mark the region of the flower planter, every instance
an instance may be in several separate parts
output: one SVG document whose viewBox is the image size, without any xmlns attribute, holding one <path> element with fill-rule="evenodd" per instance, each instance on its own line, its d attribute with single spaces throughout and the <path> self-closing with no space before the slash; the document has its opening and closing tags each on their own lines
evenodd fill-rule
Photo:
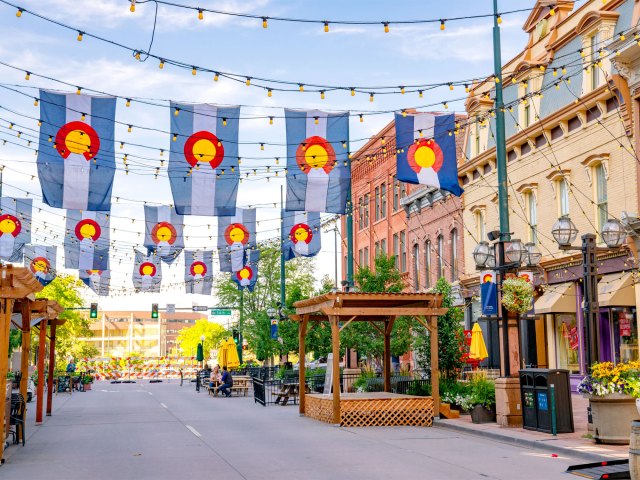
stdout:
<svg viewBox="0 0 640 480">
<path fill-rule="evenodd" d="M 632 396 L 618 393 L 615 393 L 602 396 L 589 395 L 592 417 L 594 432 L 594 440 L 598 443 L 627 445 L 629 442 L 631 431 L 631 423 L 638 418 L 638 410 L 636 407 L 636 401 Z"/>
<path fill-rule="evenodd" d="M 487 423 L 491 423 L 496 422 L 496 416 L 495 405 L 492 409 L 488 409 L 482 405 L 475 405 L 470 411 L 472 422 L 476 424 Z"/>
<path fill-rule="evenodd" d="M 87 391 L 91 390 L 91 383 L 86 383 L 88 384 L 84 384 L 84 390 Z"/>
</svg>

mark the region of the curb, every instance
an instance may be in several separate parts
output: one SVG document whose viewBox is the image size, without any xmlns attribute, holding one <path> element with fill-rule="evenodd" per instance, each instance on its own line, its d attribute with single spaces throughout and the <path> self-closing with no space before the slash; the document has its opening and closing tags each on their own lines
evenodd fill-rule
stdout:
<svg viewBox="0 0 640 480">
<path fill-rule="evenodd" d="M 481 431 L 464 425 L 456 424 L 447 420 L 440 420 L 434 419 L 434 427 L 486 438 L 499 442 L 510 444 L 516 446 L 534 449 L 566 456 L 587 460 L 592 462 L 596 462 L 609 459 L 621 459 L 619 457 L 612 455 L 588 452 L 587 451 L 575 450 L 569 447 L 557 445 L 553 444 L 554 440 L 550 438 L 549 442 L 519 438 L 504 434 L 488 431 Z"/>
</svg>

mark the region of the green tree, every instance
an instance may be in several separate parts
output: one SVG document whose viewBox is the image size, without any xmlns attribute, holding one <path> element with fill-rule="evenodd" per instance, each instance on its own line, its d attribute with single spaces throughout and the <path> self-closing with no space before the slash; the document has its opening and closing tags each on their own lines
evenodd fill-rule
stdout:
<svg viewBox="0 0 640 480">
<path fill-rule="evenodd" d="M 438 347 L 439 369 L 441 377 L 445 380 L 458 378 L 457 377 L 464 364 L 463 357 L 464 330 L 463 325 L 464 314 L 461 308 L 453 306 L 452 286 L 444 278 L 440 278 L 435 286 L 434 292 L 443 294 L 443 301 L 442 306 L 449 309 L 446 315 L 438 317 Z M 418 365 L 421 369 L 431 370 L 431 352 L 429 332 L 422 326 L 417 326 L 414 348 Z"/>
<path fill-rule="evenodd" d="M 90 344 L 82 339 L 93 336 L 90 328 L 90 321 L 87 317 L 82 315 L 75 309 L 83 306 L 84 302 L 81 293 L 82 282 L 74 277 L 67 275 L 59 275 L 41 291 L 37 294 L 37 298 L 45 298 L 57 301 L 65 310 L 58 316 L 66 322 L 56 329 L 56 368 L 64 370 L 68 357 L 74 357 L 75 359 L 90 358 L 98 355 L 98 350 Z M 32 352 L 37 348 L 38 335 L 32 332 Z"/>
<path fill-rule="evenodd" d="M 180 330 L 177 340 L 180 349 L 187 355 L 195 354 L 197 350 L 197 346 L 201 341 L 201 337 L 204 336 L 205 358 L 210 350 L 218 347 L 222 339 L 229 335 L 227 332 L 220 324 L 209 322 L 205 317 L 196 321 L 193 326 Z"/>
</svg>

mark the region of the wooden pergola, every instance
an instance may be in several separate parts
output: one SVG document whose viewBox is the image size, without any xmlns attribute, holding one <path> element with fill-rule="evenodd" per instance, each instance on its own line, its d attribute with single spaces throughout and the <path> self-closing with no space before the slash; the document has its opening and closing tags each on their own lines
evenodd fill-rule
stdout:
<svg viewBox="0 0 640 480">
<path fill-rule="evenodd" d="M 6 398 L 7 384 L 9 335 L 12 326 L 22 331 L 22 344 L 20 392 L 26 400 L 29 374 L 28 370 L 31 344 L 31 328 L 37 326 L 39 330 L 38 381 L 36 404 L 36 420 L 41 423 L 44 391 L 44 363 L 47 334 L 47 323 L 50 327 L 50 337 L 49 382 L 47 405 L 47 414 L 51 413 L 53 369 L 55 362 L 55 331 L 57 326 L 65 322 L 57 317 L 63 310 L 56 301 L 35 298 L 35 293 L 40 292 L 43 287 L 28 268 L 6 265 L 0 267 L 0 427 L 3 431 L 0 446 L 0 460 L 3 456 L 5 432 L 4 427 L 6 422 L 8 426 Z"/>
<path fill-rule="evenodd" d="M 306 393 L 304 388 L 306 371 L 305 360 L 305 339 L 308 332 L 324 321 L 331 325 L 333 362 L 328 368 L 332 368 L 333 405 L 332 409 L 333 423 L 340 424 L 340 332 L 352 322 L 369 322 L 384 338 L 384 353 L 383 362 L 384 392 L 391 392 L 391 357 L 390 344 L 391 334 L 396 318 L 400 316 L 410 316 L 426 327 L 430 333 L 431 351 L 431 380 L 434 411 L 439 413 L 438 343 L 437 318 L 447 313 L 448 309 L 442 307 L 442 295 L 429 293 L 357 293 L 333 292 L 294 303 L 296 314 L 290 316 L 292 320 L 299 322 L 299 350 L 300 414 L 305 414 L 305 401 Z"/>
</svg>

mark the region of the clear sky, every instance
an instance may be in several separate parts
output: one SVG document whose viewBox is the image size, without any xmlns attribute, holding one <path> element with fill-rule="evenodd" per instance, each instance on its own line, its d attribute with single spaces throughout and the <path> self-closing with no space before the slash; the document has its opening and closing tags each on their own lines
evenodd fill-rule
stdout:
<svg viewBox="0 0 640 480">
<path fill-rule="evenodd" d="M 304 83 L 369 86 L 435 83 L 489 76 L 492 68 L 491 18 L 447 22 L 444 32 L 437 24 L 392 26 L 387 34 L 381 26 L 331 26 L 328 34 L 318 24 L 271 22 L 265 30 L 261 21 L 209 14 L 199 21 L 195 12 L 160 6 L 152 53 L 211 69 Z M 282 116 L 282 108 L 319 108 L 362 112 L 420 107 L 449 100 L 449 111 L 464 111 L 464 103 L 450 101 L 464 96 L 464 89 L 437 88 L 421 99 L 415 94 L 377 96 L 372 104 L 367 95 L 330 92 L 323 101 L 317 93 L 277 92 L 269 99 L 265 91 L 225 79 L 213 83 L 212 75 L 166 66 L 160 71 L 157 61 L 138 62 L 128 52 L 87 37 L 78 43 L 77 34 L 25 14 L 16 19 L 16 9 L 0 3 L 1 61 L 19 67 L 22 72 L 0 66 L 0 137 L 26 145 L 28 135 L 16 140 L 14 131 L 8 130 L 9 121 L 37 130 L 37 122 L 18 115 L 39 116 L 39 108 L 33 106 L 33 98 L 11 92 L 6 87 L 37 96 L 37 87 L 75 90 L 35 76 L 26 82 L 24 71 L 38 73 L 77 85 L 126 97 L 242 105 L 242 116 Z M 215 306 L 215 299 L 184 294 L 184 285 L 169 286 L 183 281 L 183 261 L 176 261 L 172 267 L 163 266 L 163 292 L 159 294 L 134 294 L 131 279 L 134 245 L 141 249 L 144 233 L 143 202 L 173 203 L 165 168 L 168 162 L 167 154 L 159 178 L 155 181 L 150 168 L 126 175 L 120 161 L 114 184 L 111 228 L 116 247 L 112 252 L 112 289 L 120 294 L 99 299 L 101 309 L 149 309 L 152 302 Z M 445 18 L 491 13 L 492 0 L 417 1 L 251 0 L 243 1 L 175 0 L 179 3 L 266 16 L 373 21 Z M 139 4 L 131 14 L 128 0 L 16 0 L 16 4 L 72 26 L 144 50 L 148 49 L 153 21 L 153 4 Z M 33 151 L 9 145 L 0 148 L 0 164 L 5 165 L 3 195 L 23 197 L 27 190 L 35 200 L 34 242 L 58 245 L 58 269 L 63 266 L 64 211 L 42 206 Z M 243 182 L 240 187 L 238 206 L 258 205 L 258 239 L 277 237 L 281 179 L 277 179 Z M 118 102 L 116 117 L 123 122 L 169 131 L 170 112 L 167 107 L 145 106 L 135 102 L 127 109 L 124 100 Z M 149 157 L 159 166 L 159 151 L 170 147 L 169 135 L 116 126 L 116 139 L 157 147 L 157 152 L 127 147 L 127 154 Z M 240 142 L 285 142 L 284 119 L 275 118 L 273 126 L 265 119 L 247 119 L 240 122 Z M 521 28 L 529 12 L 504 15 L 501 31 L 504 62 L 523 49 L 527 39 Z M 215 218 L 186 217 L 186 248 L 216 247 Z M 368 115 L 362 124 L 353 116 L 350 123 L 352 152 L 393 118 L 391 113 Z M 257 158 L 243 162 L 242 168 L 272 164 L 275 157 L 286 157 L 282 146 L 240 145 L 240 156 Z M 334 274 L 334 233 L 324 233 L 322 253 L 316 258 L 318 277 Z M 500 0 L 501 11 L 534 7 L 534 0 Z"/>
</svg>

